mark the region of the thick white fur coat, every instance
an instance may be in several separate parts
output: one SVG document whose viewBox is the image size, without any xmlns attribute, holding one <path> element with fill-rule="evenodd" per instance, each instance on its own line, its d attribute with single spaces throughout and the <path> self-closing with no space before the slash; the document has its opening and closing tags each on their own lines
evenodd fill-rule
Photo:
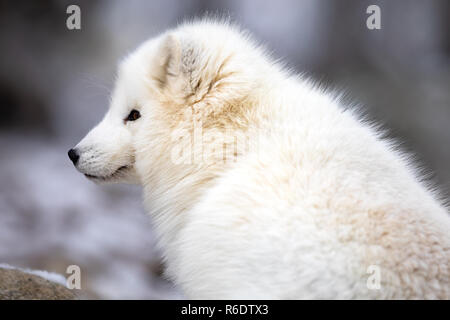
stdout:
<svg viewBox="0 0 450 320">
<path fill-rule="evenodd" d="M 124 127 L 115 151 L 110 151 L 111 169 L 126 165 L 124 180 L 133 180 L 143 185 L 146 206 L 155 223 L 167 267 L 167 274 L 189 298 L 212 299 L 353 299 L 357 298 L 404 299 L 418 298 L 445 299 L 450 298 L 450 221 L 447 210 L 420 179 L 406 158 L 371 125 L 363 121 L 331 94 L 292 74 L 276 63 L 244 33 L 228 23 L 205 21 L 185 24 L 145 43 L 122 62 L 110 110 L 104 120 L 79 146 L 80 150 L 91 150 L 97 135 L 105 136 L 105 128 Z M 133 108 L 138 109 L 143 117 L 134 123 L 113 122 L 114 115 L 122 119 Z M 373 266 L 379 270 L 379 288 L 372 288 L 368 283 Z M 87 174 L 94 165 L 84 163 L 81 155 L 79 170 Z"/>
</svg>

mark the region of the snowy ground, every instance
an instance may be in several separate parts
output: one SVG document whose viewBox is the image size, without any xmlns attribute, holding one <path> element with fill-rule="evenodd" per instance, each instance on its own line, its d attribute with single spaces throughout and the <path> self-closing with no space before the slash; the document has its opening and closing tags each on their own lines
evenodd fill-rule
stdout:
<svg viewBox="0 0 450 320">
<path fill-rule="evenodd" d="M 39 269 L 64 274 L 68 265 L 75 264 L 80 266 L 82 275 L 82 288 L 90 298 L 134 298 L 163 299 L 180 298 L 179 294 L 172 285 L 161 278 L 160 256 L 156 250 L 150 219 L 144 215 L 139 188 L 125 186 L 98 186 L 86 179 L 74 169 L 66 155 L 67 146 L 45 140 L 44 137 L 8 135 L 2 134 L 0 138 L 0 150 L 5 150 L 0 155 L 0 262 L 25 268 Z"/>
</svg>

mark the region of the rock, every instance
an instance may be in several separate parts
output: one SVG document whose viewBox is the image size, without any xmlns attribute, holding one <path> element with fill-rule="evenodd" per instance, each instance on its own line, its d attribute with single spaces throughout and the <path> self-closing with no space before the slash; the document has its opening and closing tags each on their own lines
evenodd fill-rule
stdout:
<svg viewBox="0 0 450 320">
<path fill-rule="evenodd" d="M 58 283 L 50 281 L 42 277 L 15 269 L 4 268 L 0 268 L 0 300 L 70 300 L 79 299 L 75 292 Z"/>
</svg>

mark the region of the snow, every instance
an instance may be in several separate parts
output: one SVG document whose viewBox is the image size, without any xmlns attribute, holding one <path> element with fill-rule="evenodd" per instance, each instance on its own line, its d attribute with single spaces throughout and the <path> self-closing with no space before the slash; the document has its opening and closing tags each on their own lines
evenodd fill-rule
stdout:
<svg viewBox="0 0 450 320">
<path fill-rule="evenodd" d="M 35 270 L 20 268 L 14 267 L 7 264 L 1 264 L 0 262 L 0 268 L 7 269 L 19 270 L 28 274 L 39 276 L 47 280 L 66 286 L 66 278 L 63 276 L 59 274 L 45 271 L 41 270 Z"/>
</svg>

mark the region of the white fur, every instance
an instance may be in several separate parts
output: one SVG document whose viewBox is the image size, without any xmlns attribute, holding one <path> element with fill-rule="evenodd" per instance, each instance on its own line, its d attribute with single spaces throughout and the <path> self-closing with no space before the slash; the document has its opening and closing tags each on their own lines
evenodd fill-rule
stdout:
<svg viewBox="0 0 450 320">
<path fill-rule="evenodd" d="M 78 168 L 82 173 L 104 177 L 93 180 L 138 182 L 143 185 L 146 205 L 155 223 L 167 266 L 167 274 L 190 298 L 273 299 L 329 298 L 335 299 L 360 298 L 415 298 L 448 299 L 450 291 L 449 271 L 450 253 L 450 221 L 447 210 L 423 184 L 405 157 L 372 126 L 341 105 L 337 97 L 288 72 L 268 57 L 247 35 L 228 23 L 204 20 L 185 24 L 145 43 L 121 63 L 110 109 L 105 118 L 77 147 L 81 154 Z M 369 289 L 367 268 L 372 265 L 380 267 L 380 290 Z M 133 108 L 139 110 L 143 117 L 133 122 L 122 121 Z M 226 143 L 230 137 L 240 139 L 236 145 Z M 111 178 L 112 174 L 121 166 L 129 166 Z M 223 143 L 232 156 L 224 157 Z M 201 134 L 195 131 L 201 121 Z"/>
</svg>

